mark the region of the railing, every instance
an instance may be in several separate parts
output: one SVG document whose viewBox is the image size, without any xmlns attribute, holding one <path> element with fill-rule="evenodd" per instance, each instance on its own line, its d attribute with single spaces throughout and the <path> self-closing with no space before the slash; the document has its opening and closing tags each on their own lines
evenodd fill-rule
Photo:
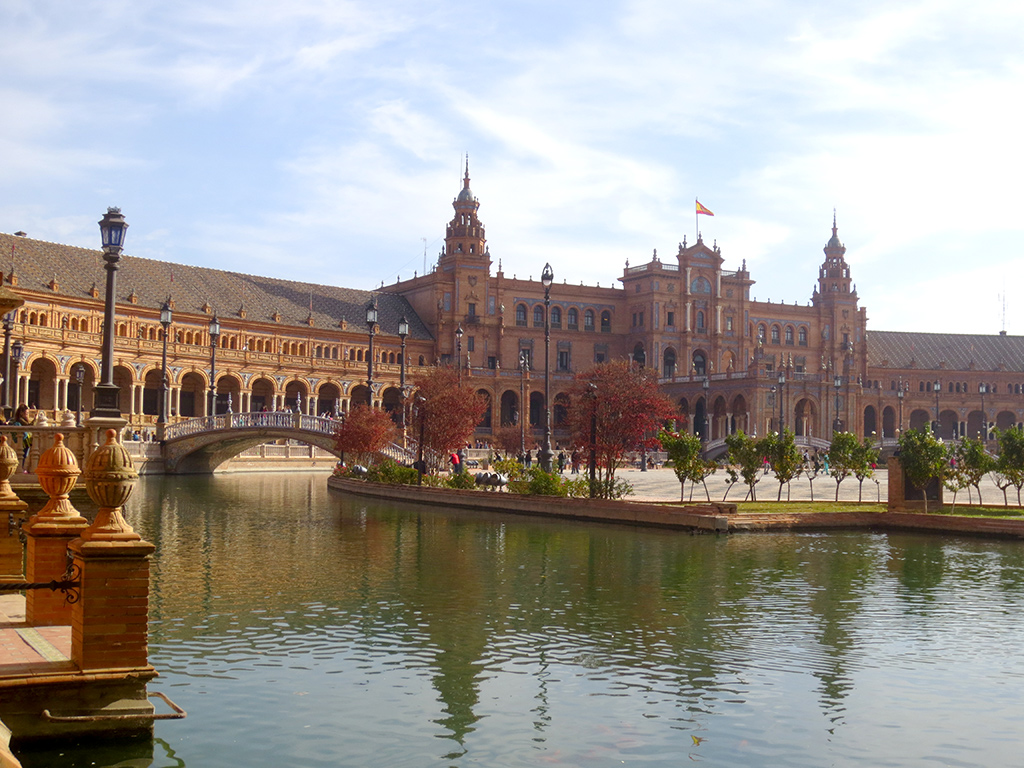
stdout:
<svg viewBox="0 0 1024 768">
<path fill-rule="evenodd" d="M 188 419 L 168 426 L 165 431 L 165 440 L 171 440 L 192 435 L 227 429 L 258 429 L 275 428 L 317 433 L 325 435 L 333 435 L 338 423 L 332 419 L 290 412 L 253 412 L 251 413 L 231 413 Z"/>
</svg>

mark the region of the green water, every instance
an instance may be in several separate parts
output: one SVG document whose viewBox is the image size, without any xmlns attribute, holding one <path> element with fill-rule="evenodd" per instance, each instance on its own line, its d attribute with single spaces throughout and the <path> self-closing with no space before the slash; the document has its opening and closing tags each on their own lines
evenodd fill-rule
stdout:
<svg viewBox="0 0 1024 768">
<path fill-rule="evenodd" d="M 189 711 L 187 720 L 158 722 L 155 741 L 25 755 L 26 768 L 41 766 L 311 766 L 676 766 L 698 761 L 714 766 L 1016 766 L 1021 764 L 1024 666 L 1024 545 L 1013 542 L 865 533 L 708 536 L 370 503 L 328 492 L 323 473 L 150 479 L 142 481 L 128 509 L 131 524 L 157 546 L 151 614 L 151 660 L 162 676 L 152 685 Z"/>
</svg>

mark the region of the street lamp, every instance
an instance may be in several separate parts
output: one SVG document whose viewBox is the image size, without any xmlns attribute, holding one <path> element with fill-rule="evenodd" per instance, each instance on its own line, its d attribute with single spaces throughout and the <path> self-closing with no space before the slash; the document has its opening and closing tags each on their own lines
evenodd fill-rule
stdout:
<svg viewBox="0 0 1024 768">
<path fill-rule="evenodd" d="M 935 406 L 935 417 L 934 434 L 938 437 L 940 427 L 939 394 L 941 388 L 941 384 L 939 380 L 936 380 L 933 385 L 935 396 L 936 405 Z"/>
<path fill-rule="evenodd" d="M 81 426 L 82 422 L 83 392 L 83 385 L 85 370 L 84 366 L 80 364 L 75 371 L 75 378 L 77 383 L 78 393 L 77 422 L 77 426 Z"/>
<path fill-rule="evenodd" d="M 786 377 L 784 372 L 780 370 L 778 376 L 778 381 L 779 389 L 778 393 L 779 399 L 779 426 L 780 424 L 779 435 L 782 436 L 784 429 L 784 407 L 783 403 L 784 397 L 784 388 L 786 381 Z"/>
<path fill-rule="evenodd" d="M 705 445 L 710 442 L 709 415 L 709 389 L 710 385 L 709 378 L 706 374 L 702 380 L 702 385 L 704 393 L 704 423 L 703 428 L 704 434 L 703 436 Z"/>
<path fill-rule="evenodd" d="M 114 335 L 116 291 L 116 274 L 121 256 L 127 224 L 119 208 L 110 207 L 99 223 L 101 233 L 106 273 L 106 288 L 101 357 L 101 381 L 94 387 L 94 407 L 90 414 L 94 417 L 120 419 L 119 390 L 113 380 Z"/>
<path fill-rule="evenodd" d="M 216 352 L 217 344 L 221 329 L 219 322 L 215 314 L 211 319 L 209 326 L 209 330 L 211 349 L 211 373 L 209 395 L 209 400 L 208 415 L 212 416 L 216 416 Z"/>
<path fill-rule="evenodd" d="M 5 419 L 10 421 L 12 410 L 10 393 L 11 373 L 11 336 L 14 320 L 14 311 L 5 314 L 3 321 L 4 334 L 3 367 L 3 375 L 4 379 L 3 388 L 3 410 Z"/>
<path fill-rule="evenodd" d="M 406 428 L 406 411 L 407 407 L 406 400 L 407 396 L 406 387 L 406 339 L 409 333 L 409 322 L 404 314 L 400 319 L 398 325 L 398 332 L 401 342 L 400 377 L 400 387 L 402 394 L 403 401 L 401 419 L 401 426 L 403 434 L 403 441 L 405 440 Z"/>
<path fill-rule="evenodd" d="M 551 423 L 550 390 L 550 289 L 554 278 L 553 271 L 549 263 L 546 263 L 542 272 L 541 281 L 545 291 L 545 402 L 544 445 L 541 454 L 541 468 L 546 472 L 552 472 Z"/>
<path fill-rule="evenodd" d="M 417 395 L 416 400 L 418 408 L 419 418 L 419 430 L 418 453 L 417 465 L 418 477 L 418 485 L 422 485 L 422 479 L 426 468 L 423 460 L 424 452 L 424 441 L 426 414 L 426 398 L 422 395 Z"/>
<path fill-rule="evenodd" d="M 984 443 L 988 440 L 987 418 L 984 403 L 984 396 L 986 389 L 986 384 L 979 384 L 979 393 L 981 397 L 981 438 Z"/>
<path fill-rule="evenodd" d="M 18 398 L 17 386 L 18 388 L 18 373 L 20 369 L 20 365 L 24 355 L 24 344 L 19 340 L 15 340 L 11 348 L 11 359 L 13 363 L 13 374 L 10 383 L 15 389 L 14 396 Z"/>
<path fill-rule="evenodd" d="M 843 376 L 836 374 L 833 379 L 833 385 L 835 390 L 834 409 L 833 434 L 842 431 L 842 422 L 840 418 L 839 405 L 839 392 L 843 382 Z M 902 410 L 901 412 L 901 424 L 902 422 Z"/>
<path fill-rule="evenodd" d="M 899 410 L 899 433 L 902 434 L 903 428 L 903 405 L 905 393 L 905 389 L 902 382 L 899 382 L 899 387 L 896 394 L 897 394 Z"/>
<path fill-rule="evenodd" d="M 597 393 L 598 389 L 596 383 L 590 382 L 588 385 L 588 395 L 591 399 L 590 447 L 589 462 L 589 495 L 591 498 L 595 497 L 596 491 L 596 436 L 597 414 Z"/>
<path fill-rule="evenodd" d="M 166 419 L 168 390 L 167 385 L 167 359 L 168 331 L 173 319 L 173 315 L 169 297 L 162 306 L 160 316 L 160 323 L 163 329 L 163 340 L 161 374 L 159 395 L 158 424 L 166 424 Z"/>
<path fill-rule="evenodd" d="M 521 448 L 520 455 L 524 458 L 526 453 L 525 440 L 525 422 L 523 418 L 524 413 L 529 414 L 529 410 L 526 401 L 526 390 L 525 386 L 526 374 L 529 368 L 529 356 L 524 348 L 520 353 L 519 361 L 521 382 L 520 405 L 518 420 L 519 421 L 521 436 Z"/>
<path fill-rule="evenodd" d="M 374 338 L 378 321 L 378 310 L 375 298 L 372 298 L 366 308 L 366 322 L 368 327 L 369 341 L 369 351 L 367 359 L 368 375 L 368 387 L 367 404 L 371 409 L 373 406 L 373 370 L 374 348 Z"/>
<path fill-rule="evenodd" d="M 460 323 L 455 331 L 457 354 L 457 378 L 458 384 L 461 388 L 462 378 L 462 367 L 461 360 L 462 340 L 464 333 Z"/>
</svg>

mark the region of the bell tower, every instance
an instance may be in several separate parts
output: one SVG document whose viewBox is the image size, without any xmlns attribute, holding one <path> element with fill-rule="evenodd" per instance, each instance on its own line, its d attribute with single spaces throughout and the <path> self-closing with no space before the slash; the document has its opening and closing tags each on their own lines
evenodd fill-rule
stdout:
<svg viewBox="0 0 1024 768">
<path fill-rule="evenodd" d="M 834 211 L 832 236 L 824 249 L 825 259 L 819 271 L 819 280 L 818 293 L 823 297 L 827 297 L 831 294 L 844 295 L 848 298 L 851 293 L 851 282 L 849 266 L 844 258 L 846 249 L 838 237 L 836 219 Z"/>
<path fill-rule="evenodd" d="M 481 263 L 486 264 L 489 258 L 486 247 L 485 229 L 478 217 L 479 202 L 470 189 L 470 180 L 467 155 L 462 188 L 453 202 L 454 216 L 446 227 L 445 248 L 440 260 L 443 266 L 453 263 Z"/>
</svg>

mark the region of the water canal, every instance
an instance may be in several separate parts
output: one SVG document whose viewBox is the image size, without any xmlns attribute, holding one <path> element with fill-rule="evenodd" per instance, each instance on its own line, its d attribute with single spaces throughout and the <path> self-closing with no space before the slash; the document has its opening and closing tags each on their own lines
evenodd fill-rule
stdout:
<svg viewBox="0 0 1024 768">
<path fill-rule="evenodd" d="M 110 745 L 98 751 L 62 750 L 23 756 L 26 768 L 96 766 L 355 767 L 676 766 L 694 761 L 714 766 L 1018 766 L 1024 741 L 1020 716 L 1024 668 L 1024 543 L 906 535 L 852 533 L 711 536 L 378 505 L 328 492 L 323 473 L 144 479 L 130 503 L 129 519 L 156 547 L 150 657 L 162 674 L 154 685 L 188 710 L 187 720 L 157 723 L 154 743 Z"/>
</svg>

